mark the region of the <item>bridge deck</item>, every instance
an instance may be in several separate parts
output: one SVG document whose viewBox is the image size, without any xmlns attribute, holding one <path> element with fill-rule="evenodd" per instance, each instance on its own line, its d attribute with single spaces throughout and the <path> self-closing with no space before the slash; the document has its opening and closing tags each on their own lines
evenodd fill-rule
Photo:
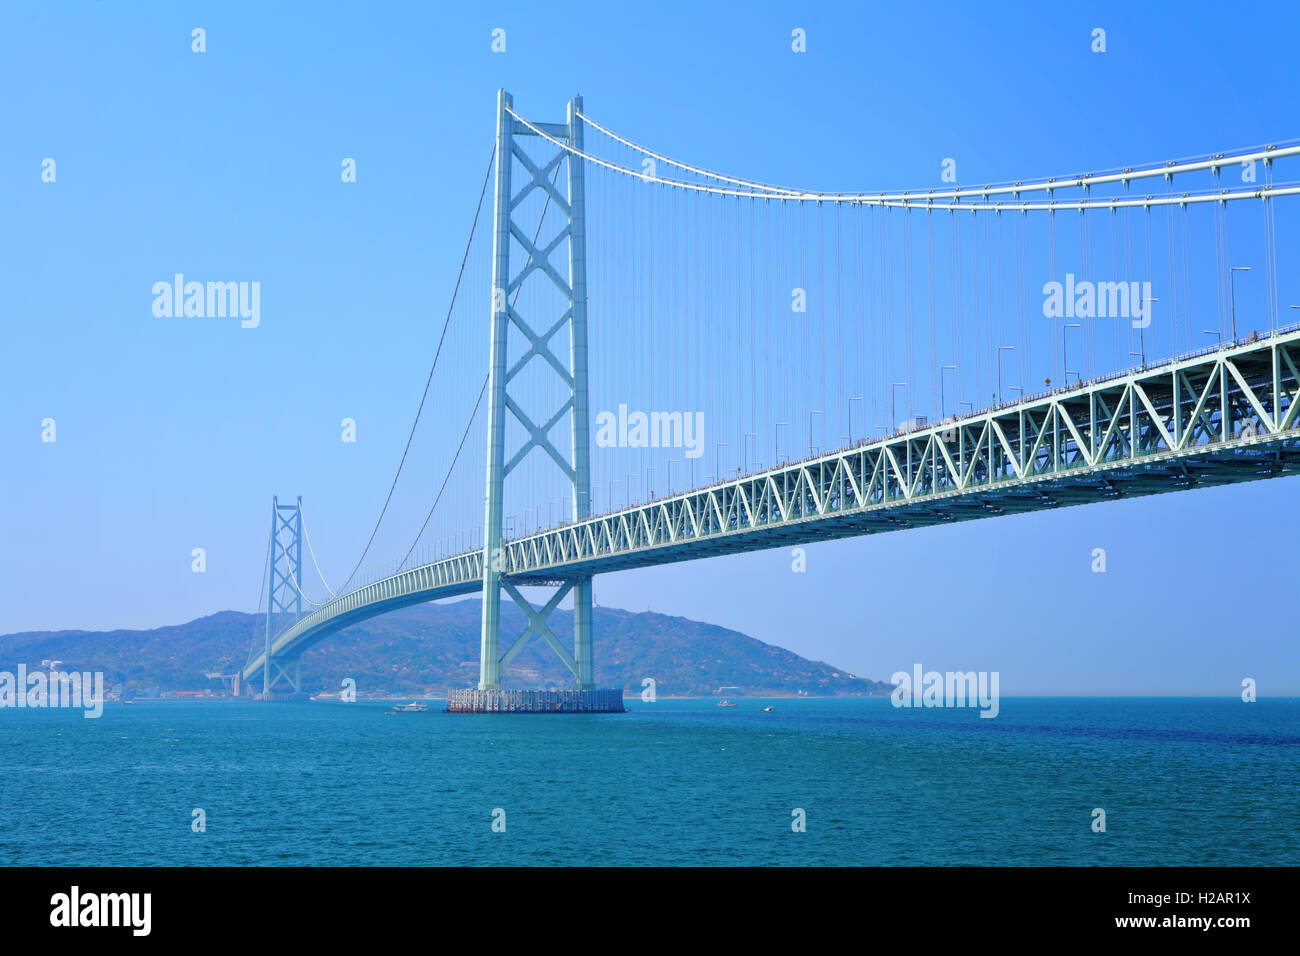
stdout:
<svg viewBox="0 0 1300 956">
<path fill-rule="evenodd" d="M 569 579 L 603 572 L 880 532 L 1279 476 L 1300 471 L 1300 329 L 1277 333 L 1003 405 L 516 539 L 508 542 L 501 557 L 507 578 L 518 584 Z M 302 617 L 273 639 L 272 657 L 287 658 L 346 626 L 402 606 L 471 593 L 481 589 L 484 556 L 477 550 L 413 568 L 353 591 Z M 260 675 L 265 654 L 259 652 L 242 671 L 245 681 Z"/>
</svg>

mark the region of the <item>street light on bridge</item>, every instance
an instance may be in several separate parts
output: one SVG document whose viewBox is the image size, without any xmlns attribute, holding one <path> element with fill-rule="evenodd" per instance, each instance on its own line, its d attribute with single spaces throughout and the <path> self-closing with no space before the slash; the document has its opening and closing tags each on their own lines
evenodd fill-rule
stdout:
<svg viewBox="0 0 1300 956">
<path fill-rule="evenodd" d="M 1237 340 L 1237 332 L 1235 320 L 1235 273 L 1239 271 L 1251 271 L 1251 267 L 1248 266 L 1244 267 L 1230 267 L 1230 310 L 1232 337 L 1234 345 Z"/>
<path fill-rule="evenodd" d="M 892 383 L 890 396 L 891 400 L 891 428 L 898 429 L 898 422 L 896 412 L 896 389 L 899 387 L 909 387 L 908 382 L 896 382 Z"/>
<path fill-rule="evenodd" d="M 1068 386 L 1068 376 L 1070 373 L 1068 358 L 1068 330 L 1072 328 L 1077 329 L 1081 328 L 1080 323 L 1066 323 L 1063 328 L 1062 339 L 1064 376 L 1065 380 L 1063 384 Z M 1076 376 L 1079 376 L 1079 372 L 1075 371 Z"/>
<path fill-rule="evenodd" d="M 1145 368 L 1146 364 L 1144 338 L 1144 333 L 1145 325 L 1139 325 L 1139 345 L 1142 357 L 1142 367 Z M 1150 314 L 1149 304 L 1160 301 L 1155 297 L 1143 297 L 1143 303 L 1148 304 L 1148 308 L 1144 310 L 1147 317 L 1147 324 L 1149 324 L 1149 318 Z"/>
<path fill-rule="evenodd" d="M 1015 346 L 999 346 L 998 349 L 997 363 L 998 367 L 998 387 L 996 400 L 997 404 L 1001 402 L 1002 381 L 1002 353 L 1005 351 L 1013 351 Z"/>
<path fill-rule="evenodd" d="M 956 372 L 958 366 L 952 365 L 942 365 L 940 372 L 941 411 L 941 417 L 946 419 L 946 402 L 945 397 L 943 372 L 949 370 Z"/>
</svg>

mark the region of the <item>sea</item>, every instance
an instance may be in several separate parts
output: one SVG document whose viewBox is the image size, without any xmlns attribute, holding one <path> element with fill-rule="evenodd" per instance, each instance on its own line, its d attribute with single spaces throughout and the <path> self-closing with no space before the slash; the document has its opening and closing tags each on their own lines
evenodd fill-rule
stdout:
<svg viewBox="0 0 1300 956">
<path fill-rule="evenodd" d="M 630 700 L 623 715 L 451 715 L 435 700 L 424 713 L 389 714 L 387 703 L 211 701 L 108 703 L 97 720 L 69 710 L 0 709 L 0 859 L 7 865 L 205 866 L 637 865 L 927 865 L 1199 866 L 1300 864 L 1300 699 L 1003 698 L 995 719 L 965 708 L 897 709 L 888 698 L 738 699 L 727 709 L 710 700 Z"/>
</svg>

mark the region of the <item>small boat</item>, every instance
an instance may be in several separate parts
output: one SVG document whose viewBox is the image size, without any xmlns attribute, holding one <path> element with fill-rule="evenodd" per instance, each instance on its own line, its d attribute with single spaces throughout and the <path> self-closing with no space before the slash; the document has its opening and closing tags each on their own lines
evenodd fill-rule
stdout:
<svg viewBox="0 0 1300 956">
<path fill-rule="evenodd" d="M 732 707 L 737 706 L 732 700 L 724 699 L 719 701 L 717 706 L 722 707 Z"/>
<path fill-rule="evenodd" d="M 413 701 L 405 704 L 396 704 L 387 713 L 392 714 L 414 712 L 424 712 L 428 710 L 427 703 L 417 701 Z"/>
<path fill-rule="evenodd" d="M 774 711 L 774 707 L 770 705 L 763 707 L 761 712 L 769 713 Z"/>
</svg>

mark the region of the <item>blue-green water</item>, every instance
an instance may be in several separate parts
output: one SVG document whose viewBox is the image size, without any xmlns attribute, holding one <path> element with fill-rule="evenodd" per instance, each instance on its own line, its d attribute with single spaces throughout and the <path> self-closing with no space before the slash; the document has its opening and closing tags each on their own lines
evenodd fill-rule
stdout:
<svg viewBox="0 0 1300 956">
<path fill-rule="evenodd" d="M 630 702 L 626 716 L 446 716 L 434 702 L 426 714 L 386 715 L 381 704 L 207 702 L 110 704 L 96 721 L 72 711 L 0 710 L 0 858 L 8 865 L 789 864 L 1295 865 L 1300 859 L 1300 700 L 1004 698 L 997 718 L 981 720 L 975 710 L 896 710 L 887 699 L 776 700 L 774 713 L 761 713 L 764 702 L 743 698 L 724 710 L 709 701 Z M 1092 833 L 1092 810 L 1106 810 L 1106 833 Z M 194 808 L 205 810 L 207 832 L 191 832 Z M 806 812 L 806 832 L 792 832 L 793 809 Z M 496 808 L 505 810 L 505 833 L 491 829 Z"/>
</svg>

